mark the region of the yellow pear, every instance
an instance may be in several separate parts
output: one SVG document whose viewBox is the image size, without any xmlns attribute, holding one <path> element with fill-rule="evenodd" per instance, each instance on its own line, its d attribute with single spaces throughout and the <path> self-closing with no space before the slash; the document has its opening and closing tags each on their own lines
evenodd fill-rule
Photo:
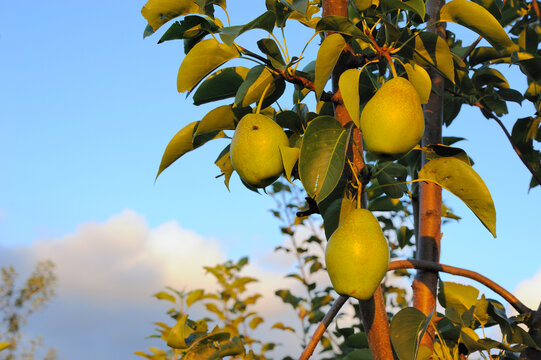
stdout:
<svg viewBox="0 0 541 360">
<path fill-rule="evenodd" d="M 354 209 L 347 215 L 328 241 L 325 253 L 326 266 L 334 289 L 340 294 L 354 297 L 360 300 L 365 300 L 370 298 L 376 290 L 387 272 L 389 261 L 389 248 L 378 221 L 370 211 L 365 209 Z"/>
<path fill-rule="evenodd" d="M 247 114 L 238 122 L 230 147 L 230 156 L 233 167 L 245 183 L 258 188 L 266 187 L 279 178 L 283 171 L 283 164 L 279 146 L 289 146 L 289 141 L 287 136 L 281 127 L 271 119 L 264 115 L 260 114 Z"/>
<path fill-rule="evenodd" d="M 361 114 L 360 125 L 367 150 L 371 152 L 377 157 L 383 160 L 391 160 L 400 158 L 410 151 L 420 140 L 424 131 L 424 117 L 418 93 L 412 84 L 404 78 L 396 77 L 385 82 L 372 98 L 366 104 Z"/>
</svg>

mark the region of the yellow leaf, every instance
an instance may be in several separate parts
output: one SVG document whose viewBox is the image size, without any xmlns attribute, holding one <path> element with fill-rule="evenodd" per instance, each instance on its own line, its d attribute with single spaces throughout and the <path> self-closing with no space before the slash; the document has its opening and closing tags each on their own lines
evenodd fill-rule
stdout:
<svg viewBox="0 0 541 360">
<path fill-rule="evenodd" d="M 422 104 L 426 104 L 428 101 L 430 95 L 432 83 L 430 77 L 425 69 L 419 65 L 411 64 L 406 62 L 405 67 L 409 80 L 417 91 Z"/>
<path fill-rule="evenodd" d="M 454 157 L 440 157 L 427 162 L 419 172 L 418 177 L 420 181 L 430 181 L 448 190 L 462 200 L 474 213 L 491 233 L 496 238 L 496 212 L 492 198 L 489 191 L 481 177 L 477 174 L 469 164 L 462 160 Z"/>
<path fill-rule="evenodd" d="M 291 174 L 294 167 L 297 162 L 299 155 L 301 149 L 294 147 L 280 146 L 279 148 L 280 150 L 286 178 L 291 183 Z"/>
<path fill-rule="evenodd" d="M 360 119 L 359 105 L 360 101 L 359 94 L 359 79 L 361 72 L 357 69 L 348 69 L 340 76 L 339 83 L 339 87 L 345 107 L 355 125 L 360 128 L 360 124 L 359 117 Z"/>
<path fill-rule="evenodd" d="M 155 31 L 164 24 L 170 20 L 179 16 L 188 14 L 199 13 L 201 8 L 192 0 L 149 0 L 142 9 L 141 13 L 151 27 Z"/>
<path fill-rule="evenodd" d="M 344 38 L 339 33 L 334 33 L 325 38 L 320 47 L 317 54 L 315 70 L 315 85 L 316 99 L 319 99 L 337 61 L 346 44 Z"/>
<path fill-rule="evenodd" d="M 190 50 L 182 62 L 178 72 L 177 83 L 177 91 L 182 92 L 191 91 L 201 80 L 214 70 L 229 60 L 241 56 L 236 48 L 219 42 L 213 38 L 201 41 Z"/>
</svg>

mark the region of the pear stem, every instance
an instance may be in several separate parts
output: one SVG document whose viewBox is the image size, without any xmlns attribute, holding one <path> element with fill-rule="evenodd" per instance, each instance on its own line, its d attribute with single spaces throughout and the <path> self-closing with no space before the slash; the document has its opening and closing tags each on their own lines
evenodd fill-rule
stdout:
<svg viewBox="0 0 541 360">
<path fill-rule="evenodd" d="M 384 52 L 384 55 L 388 62 L 390 67 L 393 78 L 397 78 L 398 77 L 395 66 L 393 60 L 390 55 L 389 52 Z"/>
<path fill-rule="evenodd" d="M 259 102 L 258 103 L 256 111 L 256 114 L 259 114 L 261 109 L 261 106 L 263 102 L 267 92 L 270 87 L 272 83 L 272 82 L 268 84 L 267 85 L 262 94 Z"/>
</svg>

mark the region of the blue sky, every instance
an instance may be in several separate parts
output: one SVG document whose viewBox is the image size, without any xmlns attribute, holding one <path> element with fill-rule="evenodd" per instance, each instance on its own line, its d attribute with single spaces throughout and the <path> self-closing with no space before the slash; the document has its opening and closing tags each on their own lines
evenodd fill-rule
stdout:
<svg viewBox="0 0 541 360">
<path fill-rule="evenodd" d="M 0 206 L 0 267 L 11 263 L 26 270 L 33 260 L 48 255 L 59 260 L 60 290 L 56 303 L 38 317 L 32 330 L 44 334 L 46 344 L 60 349 L 60 355 L 66 358 L 134 358 L 130 353 L 149 346 L 144 337 L 153 329 L 151 324 L 162 312 L 148 296 L 174 281 L 180 287 L 189 282 L 185 272 L 229 258 L 252 255 L 253 271 L 276 283 L 291 263 L 271 253 L 282 242 L 276 222 L 267 212 L 273 205 L 272 199 L 247 191 L 234 176 L 228 193 L 213 161 L 226 143 L 220 139 L 188 155 L 163 173 L 154 185 L 154 178 L 163 151 L 170 138 L 185 124 L 201 118 L 211 107 L 196 107 L 176 90 L 176 75 L 183 56 L 182 44 L 173 42 L 155 45 L 162 31 L 150 38 L 141 39 L 146 23 L 140 14 L 144 1 L 96 1 L 91 4 L 67 0 L 2 2 L 0 17 Z M 474 168 L 485 181 L 493 196 L 498 216 L 498 238 L 494 240 L 465 206 L 448 193 L 444 194 L 446 201 L 463 219 L 443 227 L 442 262 L 479 271 L 512 291 L 524 279 L 534 279 L 540 268 L 541 241 L 539 232 L 541 187 L 527 192 L 530 177 L 495 123 L 484 119 L 476 109 L 466 109 L 444 134 L 465 137 L 469 140 L 460 144 L 476 162 Z M 81 260 L 80 276 L 87 278 L 104 269 L 103 279 L 110 277 L 133 293 L 129 300 L 107 295 L 107 286 L 100 288 L 103 293 L 100 302 L 88 297 L 89 291 L 68 278 L 79 268 L 63 264 L 72 257 Z M 243 3 L 230 0 L 229 11 L 233 24 L 242 24 L 263 10 L 263 2 Z M 148 270 L 146 278 L 133 267 L 133 273 L 124 277 L 107 268 L 126 255 L 127 247 L 133 251 L 131 259 Z M 83 333 L 98 344 L 86 354 L 80 354 L 78 344 L 84 345 L 84 337 L 73 334 L 73 315 L 85 312 Z M 173 247 L 189 266 L 173 270 L 175 257 L 161 263 L 157 262 L 165 245 Z M 115 336 L 99 333 L 104 324 L 90 322 L 93 313 L 103 314 L 101 320 L 115 319 L 111 329 L 119 329 Z M 523 90 L 526 82 L 521 74 L 502 67 L 513 87 Z M 510 110 L 514 115 L 503 120 L 510 130 L 514 118 L 531 114 L 530 108 L 511 105 Z M 291 53 L 301 49 L 306 38 L 299 36 L 296 28 L 292 30 Z M 241 42 L 254 49 L 250 34 L 240 38 Z M 140 319 L 129 318 L 130 308 L 139 309 Z M 142 240 L 133 232 L 126 233 L 123 227 L 140 229 Z M 208 256 L 189 256 L 191 250 L 208 252 Z M 540 281 L 532 280 L 530 288 L 540 292 Z M 133 239 L 137 246 L 119 242 L 118 238 Z M 150 250 L 154 258 L 138 262 Z M 104 256 L 96 244 L 106 248 L 110 256 Z M 103 234 L 98 242 L 93 240 L 93 233 Z M 122 337 L 123 320 L 128 329 Z M 171 241 L 159 240 L 160 234 Z"/>
</svg>

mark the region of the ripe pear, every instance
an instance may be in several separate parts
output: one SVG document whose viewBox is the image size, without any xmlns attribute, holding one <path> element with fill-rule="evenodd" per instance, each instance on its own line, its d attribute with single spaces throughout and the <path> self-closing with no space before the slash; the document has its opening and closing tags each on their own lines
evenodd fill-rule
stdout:
<svg viewBox="0 0 541 360">
<path fill-rule="evenodd" d="M 233 136 L 230 148 L 230 157 L 233 167 L 245 183 L 257 188 L 262 188 L 269 185 L 279 178 L 283 171 L 283 163 L 279 146 L 289 146 L 289 141 L 287 136 L 281 127 L 271 119 L 264 115 L 260 114 L 247 114 L 238 123 Z"/>
<path fill-rule="evenodd" d="M 424 131 L 424 119 L 422 107 L 418 93 L 412 84 L 404 78 L 396 77 L 385 82 L 372 98 L 366 104 L 361 114 L 360 125 L 367 150 L 371 152 L 378 158 L 385 160 L 392 160 L 400 158 L 410 151 L 420 140 Z"/>
<path fill-rule="evenodd" d="M 360 300 L 367 300 L 373 295 L 387 272 L 389 264 L 389 248 L 378 221 L 370 211 L 365 209 L 354 209 L 347 215 L 328 241 L 325 253 L 326 266 L 334 289 L 340 294 L 354 297 Z"/>
</svg>

